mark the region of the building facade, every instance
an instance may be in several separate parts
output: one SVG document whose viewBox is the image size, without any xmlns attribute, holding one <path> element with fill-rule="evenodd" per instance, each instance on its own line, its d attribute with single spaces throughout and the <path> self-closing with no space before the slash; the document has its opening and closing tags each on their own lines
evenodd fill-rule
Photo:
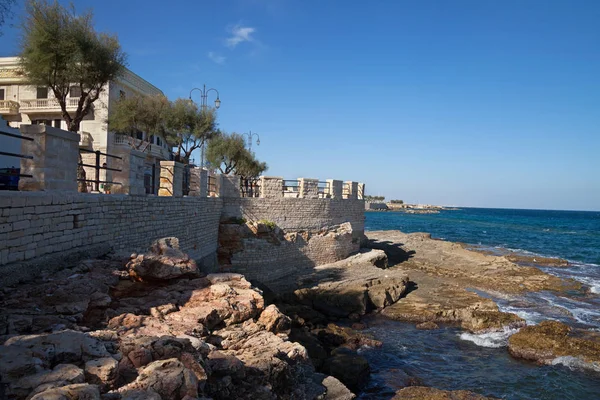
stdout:
<svg viewBox="0 0 600 400">
<path fill-rule="evenodd" d="M 133 148 L 146 153 L 145 172 L 146 192 L 157 194 L 159 161 L 171 159 L 171 151 L 163 137 L 146 133 L 139 133 L 136 138 L 111 132 L 107 122 L 110 112 L 116 101 L 125 96 L 140 95 L 163 95 L 162 91 L 127 68 L 120 78 L 107 84 L 89 114 L 85 116 L 80 126 L 81 148 L 119 156 L 128 153 Z M 10 127 L 16 128 L 24 124 L 43 124 L 67 130 L 67 126 L 61 115 L 61 109 L 51 90 L 46 87 L 30 86 L 20 67 L 18 57 L 0 57 L 0 117 L 7 121 Z M 67 111 L 76 111 L 80 94 L 77 87 L 73 87 L 67 98 Z M 122 163 L 117 158 L 101 156 L 100 164 L 112 168 L 120 168 Z M 82 152 L 84 164 L 96 165 L 96 155 L 92 153 Z M 0 138 L 0 147 L 14 147 L 14 139 Z M 112 181 L 112 175 L 110 170 L 101 171 L 101 181 Z M 89 180 L 95 176 L 95 169 L 86 167 L 86 174 Z M 108 185 L 102 185 L 101 191 L 110 190 Z M 90 185 L 89 189 L 96 189 Z"/>
</svg>

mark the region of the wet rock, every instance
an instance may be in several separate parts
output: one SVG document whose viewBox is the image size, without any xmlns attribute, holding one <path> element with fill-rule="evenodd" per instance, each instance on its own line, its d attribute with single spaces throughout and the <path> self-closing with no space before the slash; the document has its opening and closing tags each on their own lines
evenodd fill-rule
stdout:
<svg viewBox="0 0 600 400">
<path fill-rule="evenodd" d="M 403 399 L 412 400 L 492 400 L 495 398 L 485 397 L 476 393 L 464 390 L 448 391 L 427 387 L 417 386 L 412 386 L 399 390 L 392 400 L 405 400 Z"/>
<path fill-rule="evenodd" d="M 435 323 L 431 321 L 427 321 L 427 322 L 420 323 L 416 325 L 416 328 L 422 330 L 432 330 L 439 329 L 439 326 Z"/>
<path fill-rule="evenodd" d="M 600 369 L 600 334 L 587 332 L 583 333 L 557 321 L 543 321 L 539 325 L 527 326 L 509 338 L 509 353 L 515 357 L 534 361 L 543 364 L 578 362 L 583 367 L 587 365 L 592 368 Z"/>
<path fill-rule="evenodd" d="M 370 368 L 367 360 L 363 357 L 351 351 L 339 351 L 324 362 L 322 369 L 324 373 L 331 375 L 338 379 L 347 387 L 352 390 L 357 391 L 363 387 L 367 381 L 370 375 Z"/>
</svg>

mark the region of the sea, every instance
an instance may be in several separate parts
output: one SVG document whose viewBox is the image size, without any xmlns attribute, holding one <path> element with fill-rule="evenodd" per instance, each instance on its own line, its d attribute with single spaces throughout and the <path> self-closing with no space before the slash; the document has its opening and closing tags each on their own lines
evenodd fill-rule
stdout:
<svg viewBox="0 0 600 400">
<path fill-rule="evenodd" d="M 575 279 L 583 284 L 583 290 L 560 294 L 549 292 L 532 293 L 516 296 L 472 290 L 496 301 L 502 311 L 516 313 L 532 325 L 548 319 L 558 320 L 578 328 L 600 331 L 600 212 L 508 209 L 462 208 L 457 210 L 444 210 L 437 214 L 409 214 L 401 212 L 366 212 L 365 230 L 399 230 L 406 233 L 427 232 L 434 238 L 467 244 L 471 248 L 499 255 L 508 254 L 557 258 L 569 261 L 568 267 L 538 267 L 544 271 L 560 277 Z M 516 330 L 476 335 L 467 333 L 453 326 L 443 326 L 438 330 L 424 331 L 415 329 L 414 325 L 372 316 L 367 320 L 368 328 L 365 332 L 384 342 L 382 348 L 364 348 L 359 351 L 368 359 L 372 369 L 371 381 L 358 398 L 365 399 L 390 399 L 396 391 L 410 382 L 446 390 L 470 390 L 483 395 L 504 399 L 600 399 L 600 367 L 582 363 L 576 359 L 565 357 L 555 360 L 554 365 L 540 366 L 530 362 L 512 358 L 507 352 L 507 340 Z"/>
</svg>

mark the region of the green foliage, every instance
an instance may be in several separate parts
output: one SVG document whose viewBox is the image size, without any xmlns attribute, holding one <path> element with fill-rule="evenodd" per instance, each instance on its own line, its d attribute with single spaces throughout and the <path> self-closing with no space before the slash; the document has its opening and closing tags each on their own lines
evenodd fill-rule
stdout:
<svg viewBox="0 0 600 400">
<path fill-rule="evenodd" d="M 267 227 L 268 229 L 273 230 L 276 228 L 276 223 L 272 221 L 264 219 L 258 221 L 258 224 L 261 224 Z"/>
<path fill-rule="evenodd" d="M 122 49 L 116 36 L 96 32 L 93 26 L 93 16 L 90 11 L 77 16 L 74 10 L 65 8 L 57 1 L 50 3 L 45 0 L 28 0 L 26 7 L 26 13 L 22 25 L 22 40 L 20 44 L 21 65 L 30 84 L 37 86 L 45 86 L 51 89 L 61 108 L 63 117 L 70 131 L 78 131 L 81 120 L 91 111 L 92 104 L 100 97 L 106 83 L 118 77 L 123 73 L 126 62 L 126 56 Z M 82 92 L 76 111 L 66 112 L 66 99 L 71 86 L 78 86 Z"/>
<path fill-rule="evenodd" d="M 198 108 L 195 103 L 187 99 L 180 98 L 171 103 L 170 111 L 167 120 L 167 134 L 166 138 L 168 143 L 177 149 L 176 154 L 185 161 L 189 160 L 193 151 L 201 147 L 206 141 L 210 140 L 217 135 L 217 130 L 216 113 L 214 109 L 208 108 L 203 110 Z"/>
<path fill-rule="evenodd" d="M 160 134 L 165 135 L 167 128 L 166 121 L 170 112 L 171 104 L 165 96 L 159 95 L 155 96 L 145 95 L 135 95 L 122 98 L 115 102 L 114 107 L 111 107 L 108 123 L 109 129 L 118 133 L 134 135 L 140 132 L 145 132 L 149 134 Z"/>
<path fill-rule="evenodd" d="M 391 203 L 394 204 L 404 204 L 404 201 L 402 200 L 391 200 Z"/>
<path fill-rule="evenodd" d="M 133 135 L 142 132 L 162 135 L 170 146 L 177 148 L 176 153 L 181 161 L 188 162 L 193 151 L 201 147 L 202 143 L 216 135 L 216 115 L 213 109 L 200 110 L 196 104 L 186 99 L 177 99 L 171 102 L 165 96 L 137 95 L 130 97 L 125 97 L 117 101 L 112 109 L 108 119 L 109 128 L 115 132 Z"/>
<path fill-rule="evenodd" d="M 373 202 L 374 201 L 383 201 L 385 200 L 385 196 L 364 196 L 364 200 L 367 201 Z"/>
<path fill-rule="evenodd" d="M 267 164 L 263 162 L 259 162 L 252 153 L 246 149 L 244 137 L 236 133 L 226 134 L 221 132 L 209 141 L 207 152 L 207 159 L 210 164 L 218 168 L 222 173 L 227 174 L 233 173 L 246 178 L 256 177 L 262 173 L 267 169 Z"/>
</svg>

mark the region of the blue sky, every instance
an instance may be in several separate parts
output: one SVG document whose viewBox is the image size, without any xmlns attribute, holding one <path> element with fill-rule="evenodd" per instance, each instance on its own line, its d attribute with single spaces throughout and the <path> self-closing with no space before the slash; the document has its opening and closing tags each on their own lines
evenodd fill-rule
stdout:
<svg viewBox="0 0 600 400">
<path fill-rule="evenodd" d="M 299 177 L 332 178 L 367 182 L 367 193 L 416 202 L 466 206 L 600 210 L 600 2 L 593 0 L 560 1 L 544 0 L 463 1 L 253 0 L 188 1 L 118 0 L 75 0 L 77 10 L 94 7 L 97 30 L 116 33 L 129 57 L 129 67 L 164 91 L 170 98 L 187 97 L 190 89 L 204 83 L 219 90 L 222 102 L 219 112 L 220 127 L 227 131 L 260 133 L 261 146 L 254 146 L 257 156 L 270 164 L 268 174 L 293 179 Z M 8 27 L 0 41 L 0 56 L 17 53 L 16 31 Z"/>
</svg>

